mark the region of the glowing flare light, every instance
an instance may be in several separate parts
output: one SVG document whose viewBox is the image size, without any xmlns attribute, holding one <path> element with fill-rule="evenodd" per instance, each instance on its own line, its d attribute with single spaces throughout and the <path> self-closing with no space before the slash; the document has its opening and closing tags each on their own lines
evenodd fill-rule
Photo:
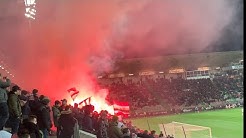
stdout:
<svg viewBox="0 0 246 138">
<path fill-rule="evenodd" d="M 112 105 L 108 105 L 105 99 L 108 93 L 108 90 L 106 89 L 102 89 L 98 91 L 100 92 L 95 93 L 95 92 L 83 91 L 81 89 L 77 89 L 81 92 L 80 93 L 73 102 L 73 100 L 72 100 L 70 96 L 67 97 L 68 101 L 71 105 L 74 105 L 76 103 L 78 104 L 79 103 L 85 99 L 91 96 L 92 96 L 91 99 L 91 105 L 95 106 L 94 107 L 94 110 L 98 112 L 100 112 L 102 110 L 107 110 L 110 114 L 114 115 L 114 109 Z M 92 95 L 87 95 L 89 94 L 94 94 Z"/>
</svg>

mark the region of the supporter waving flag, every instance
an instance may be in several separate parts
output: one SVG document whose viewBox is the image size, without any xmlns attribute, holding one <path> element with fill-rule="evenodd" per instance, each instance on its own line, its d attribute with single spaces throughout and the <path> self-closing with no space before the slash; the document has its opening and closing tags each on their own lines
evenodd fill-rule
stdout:
<svg viewBox="0 0 246 138">
<path fill-rule="evenodd" d="M 73 102 L 78 95 L 79 93 L 78 89 L 77 91 L 75 87 L 69 89 L 66 91 L 68 91 L 70 95 L 73 100 Z"/>
<path fill-rule="evenodd" d="M 90 106 L 91 102 L 91 97 L 89 97 L 85 99 L 78 104 L 80 105 L 84 103 L 86 104 L 84 105 L 88 105 L 89 104 Z M 88 104 L 87 102 L 88 99 Z"/>
</svg>

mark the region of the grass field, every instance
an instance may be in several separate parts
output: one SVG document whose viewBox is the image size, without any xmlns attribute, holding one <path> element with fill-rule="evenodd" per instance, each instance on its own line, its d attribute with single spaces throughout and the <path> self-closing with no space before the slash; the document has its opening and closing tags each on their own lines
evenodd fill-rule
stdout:
<svg viewBox="0 0 246 138">
<path fill-rule="evenodd" d="M 208 127 L 210 127 L 212 131 L 212 137 L 215 138 L 243 138 L 243 123 L 242 108 L 237 108 L 235 109 L 227 109 L 211 111 L 196 113 L 189 113 L 177 115 L 165 116 L 151 117 L 145 118 L 131 119 L 132 123 L 139 128 L 148 130 L 148 126 L 147 121 L 148 120 L 150 127 L 151 130 L 156 130 L 158 135 L 160 131 L 158 124 L 164 123 L 169 123 L 173 121 L 177 122 L 186 123 L 190 124 L 203 126 Z"/>
</svg>

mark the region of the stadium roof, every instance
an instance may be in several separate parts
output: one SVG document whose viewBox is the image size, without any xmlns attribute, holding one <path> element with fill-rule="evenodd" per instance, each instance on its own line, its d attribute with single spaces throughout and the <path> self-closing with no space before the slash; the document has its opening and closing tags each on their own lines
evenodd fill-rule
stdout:
<svg viewBox="0 0 246 138">
<path fill-rule="evenodd" d="M 140 71 L 167 71 L 171 69 L 183 68 L 187 70 L 195 70 L 200 67 L 222 67 L 229 66 L 232 62 L 237 63 L 241 60 L 243 59 L 243 51 L 232 51 L 228 52 L 224 52 L 204 53 L 193 54 L 179 55 L 163 56 L 147 58 L 140 58 L 128 59 L 122 60 L 117 62 L 116 67 L 117 65 L 117 70 L 113 73 L 136 73 Z"/>
</svg>

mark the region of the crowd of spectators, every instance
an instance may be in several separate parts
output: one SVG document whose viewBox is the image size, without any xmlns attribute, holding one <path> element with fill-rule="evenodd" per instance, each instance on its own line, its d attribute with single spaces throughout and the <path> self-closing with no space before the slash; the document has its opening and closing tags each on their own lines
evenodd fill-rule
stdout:
<svg viewBox="0 0 246 138">
<path fill-rule="evenodd" d="M 48 133 L 52 125 L 50 115 L 50 109 L 48 105 L 50 101 L 48 97 L 42 95 L 38 96 L 38 90 L 35 88 L 30 96 L 27 91 L 23 90 L 17 85 L 10 87 L 11 81 L 7 77 L 3 77 L 0 75 L 0 111 L 0 131 L 3 131 L 4 128 L 10 128 L 10 131 L 13 137 L 17 137 L 24 138 L 33 137 L 40 138 L 42 137 L 47 138 Z"/>
<path fill-rule="evenodd" d="M 109 89 L 109 94 L 106 100 L 113 101 L 122 101 L 129 102 L 130 104 L 131 113 L 134 114 L 138 111 L 148 112 L 154 111 L 158 111 L 154 109 L 159 107 L 159 111 L 163 111 L 163 109 L 165 113 L 181 112 L 182 109 L 186 107 L 199 107 L 199 109 L 205 109 L 212 104 L 210 103 L 225 101 L 229 99 L 243 99 L 243 76 L 242 72 L 238 71 L 223 72 L 221 75 L 212 78 L 202 79 L 196 79 L 188 80 L 181 78 L 172 79 L 163 77 L 165 75 L 149 76 L 141 76 L 125 78 L 108 79 L 112 82 L 105 84 L 101 83 L 101 87 Z"/>
<path fill-rule="evenodd" d="M 140 137 L 145 138 L 164 137 L 162 133 L 160 135 L 156 135 L 154 130 L 149 133 L 147 130 L 143 131 L 132 125 L 131 122 L 125 122 L 116 116 L 110 114 L 104 110 L 99 113 L 94 110 L 94 105 L 86 105 L 81 108 L 76 104 L 72 106 L 68 104 L 66 99 L 54 101 L 54 106 L 50 107 L 50 99 L 46 96 L 40 95 L 38 90 L 35 89 L 30 93 L 25 90 L 23 90 L 17 85 L 10 87 L 11 83 L 9 79 L 0 75 L 0 132 L 7 128 L 10 128 L 9 132 L 11 133 L 12 137 L 27 138 L 46 138 L 52 134 L 52 126 L 56 127 L 56 134 L 58 138 L 70 138 L 76 135 L 76 130 L 83 130 L 93 134 L 100 138 L 133 138 Z M 215 102 L 224 101 L 231 99 L 242 99 L 243 95 L 243 76 L 242 72 L 227 72 L 222 75 L 207 79 L 187 80 L 181 78 L 171 79 L 167 79 L 162 76 L 155 77 L 151 76 L 128 78 L 126 80 L 120 79 L 115 79 L 111 84 L 101 84 L 101 88 L 106 88 L 110 91 L 107 97 L 108 102 L 117 101 L 129 102 L 131 111 L 136 111 L 140 109 L 148 109 L 146 112 L 151 111 L 150 109 L 156 107 L 156 109 L 161 108 L 163 103 L 171 107 L 170 112 L 176 113 L 174 107 L 182 107 L 195 106 L 195 111 L 199 111 L 199 105 L 208 104 Z M 172 136 L 167 136 L 168 138 L 172 138 Z M 163 108 L 162 110 L 168 109 Z"/>
<path fill-rule="evenodd" d="M 68 105 L 66 98 L 60 101 L 58 100 L 55 101 L 53 106 L 50 108 L 50 99 L 46 96 L 40 95 L 38 90 L 35 89 L 30 93 L 22 89 L 17 85 L 10 87 L 11 83 L 9 79 L 1 76 L 0 81 L 0 123 L 0 136 L 7 138 L 48 138 L 48 136 L 53 134 L 52 128 L 53 124 L 56 129 L 56 136 L 59 138 L 71 138 L 72 136 L 76 136 L 77 130 L 82 130 L 90 133 L 95 135 L 99 138 L 135 138 L 139 137 L 146 138 L 152 138 L 157 135 L 155 135 L 155 131 L 148 132 L 147 130 L 143 131 L 135 127 L 129 122 L 125 122 L 114 115 L 110 115 L 106 110 L 103 110 L 99 113 L 94 110 L 94 105 L 86 105 L 79 109 L 78 104 L 73 105 L 75 106 Z"/>
<path fill-rule="evenodd" d="M 137 83 L 127 82 L 129 83 L 118 82 L 114 83 L 114 81 L 111 85 L 103 86 L 100 87 L 106 88 L 108 89 L 110 93 L 108 96 L 108 100 L 115 101 L 125 101 L 129 102 L 130 99 L 131 103 L 131 107 L 133 110 L 137 108 L 138 107 L 142 107 L 150 105 L 158 105 L 159 103 L 155 97 L 153 96 L 149 90 L 148 85 L 139 82 Z"/>
</svg>

